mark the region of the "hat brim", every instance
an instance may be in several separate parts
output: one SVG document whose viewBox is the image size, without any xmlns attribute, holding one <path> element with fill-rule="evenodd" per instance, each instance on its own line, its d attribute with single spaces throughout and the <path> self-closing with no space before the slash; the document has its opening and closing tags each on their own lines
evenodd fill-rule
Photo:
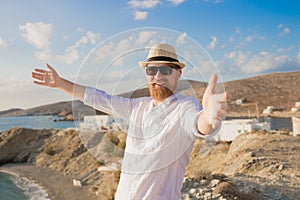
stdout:
<svg viewBox="0 0 300 200">
<path fill-rule="evenodd" d="M 158 64 L 156 63 L 161 64 L 173 64 L 178 65 L 182 70 L 185 66 L 185 64 L 180 62 L 176 62 L 162 61 L 147 61 L 149 62 L 145 61 L 147 62 L 140 61 L 139 64 L 139 65 L 144 68 L 149 64 L 154 63 Z"/>
</svg>

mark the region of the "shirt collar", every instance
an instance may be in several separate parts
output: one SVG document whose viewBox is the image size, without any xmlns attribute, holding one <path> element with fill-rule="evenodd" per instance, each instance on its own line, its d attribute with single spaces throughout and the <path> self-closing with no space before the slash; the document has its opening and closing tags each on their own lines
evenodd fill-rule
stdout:
<svg viewBox="0 0 300 200">
<path fill-rule="evenodd" d="M 175 93 L 173 94 L 167 98 L 157 105 L 154 105 L 154 99 L 152 99 L 151 104 L 151 108 L 155 109 L 156 108 L 162 108 L 166 106 L 170 103 L 178 99 L 177 97 L 179 93 Z"/>
</svg>

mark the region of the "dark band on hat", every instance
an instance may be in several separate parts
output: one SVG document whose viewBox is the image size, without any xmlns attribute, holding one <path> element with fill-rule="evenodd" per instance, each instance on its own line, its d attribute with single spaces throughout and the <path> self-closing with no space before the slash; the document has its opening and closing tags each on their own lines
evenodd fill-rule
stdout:
<svg viewBox="0 0 300 200">
<path fill-rule="evenodd" d="M 170 57 L 162 56 L 155 56 L 157 57 L 152 57 L 147 59 L 147 62 L 156 61 L 161 61 L 176 62 L 180 62 L 178 60 Z"/>
</svg>

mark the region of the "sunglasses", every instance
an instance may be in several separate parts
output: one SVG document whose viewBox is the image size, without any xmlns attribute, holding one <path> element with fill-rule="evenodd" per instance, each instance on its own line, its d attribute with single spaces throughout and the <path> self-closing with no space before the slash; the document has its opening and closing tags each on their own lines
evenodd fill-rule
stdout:
<svg viewBox="0 0 300 200">
<path fill-rule="evenodd" d="M 157 73 L 159 69 L 159 72 L 163 75 L 171 75 L 172 73 L 172 69 L 179 69 L 179 67 L 175 66 L 158 66 L 160 67 L 152 66 L 147 66 L 146 69 L 146 74 L 150 76 L 155 76 Z"/>
</svg>

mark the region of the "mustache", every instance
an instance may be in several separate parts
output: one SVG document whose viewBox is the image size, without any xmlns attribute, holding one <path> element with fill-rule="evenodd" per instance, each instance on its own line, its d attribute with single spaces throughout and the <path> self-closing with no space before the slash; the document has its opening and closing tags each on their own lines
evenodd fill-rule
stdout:
<svg viewBox="0 0 300 200">
<path fill-rule="evenodd" d="M 160 81 L 156 80 L 154 80 L 147 83 L 153 85 L 158 84 L 163 85 L 167 83 L 167 81 L 165 80 L 158 80 Z"/>
</svg>

